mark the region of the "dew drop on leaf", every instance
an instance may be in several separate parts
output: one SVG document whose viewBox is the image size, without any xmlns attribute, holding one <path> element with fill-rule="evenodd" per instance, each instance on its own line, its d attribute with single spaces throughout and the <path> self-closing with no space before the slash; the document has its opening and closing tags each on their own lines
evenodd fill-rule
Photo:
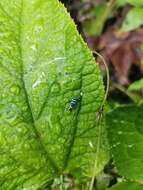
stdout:
<svg viewBox="0 0 143 190">
<path fill-rule="evenodd" d="M 119 131 L 117 132 L 119 135 L 123 134 L 123 131 Z"/>
<path fill-rule="evenodd" d="M 128 147 L 131 148 L 133 147 L 133 144 L 129 144 Z"/>
<path fill-rule="evenodd" d="M 10 89 L 10 91 L 16 95 L 19 95 L 20 91 L 20 90 L 19 86 L 15 85 L 13 85 Z"/>
<path fill-rule="evenodd" d="M 37 49 L 35 45 L 32 45 L 31 48 L 33 51 L 36 51 Z"/>
</svg>

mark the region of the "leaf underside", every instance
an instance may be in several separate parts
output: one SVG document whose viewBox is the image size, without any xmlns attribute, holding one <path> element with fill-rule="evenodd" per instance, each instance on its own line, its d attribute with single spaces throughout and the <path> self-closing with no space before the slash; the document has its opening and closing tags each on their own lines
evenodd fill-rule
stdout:
<svg viewBox="0 0 143 190">
<path fill-rule="evenodd" d="M 10 0 L 0 0 L 0 101 L 0 186 L 1 190 L 34 190 L 38 188 L 47 181 L 53 178 L 53 176 L 62 174 L 64 172 L 74 173 L 77 169 L 81 174 L 91 176 L 91 171 L 95 157 L 97 136 L 96 113 L 100 106 L 103 99 L 104 92 L 102 80 L 98 66 L 95 62 L 91 53 L 77 32 L 75 26 L 66 12 L 64 7 L 56 0 Z M 102 168 L 106 160 L 106 142 L 102 142 L 101 153 L 99 168 Z M 71 113 L 68 110 L 71 100 L 74 95 L 78 98 L 77 106 Z"/>
</svg>

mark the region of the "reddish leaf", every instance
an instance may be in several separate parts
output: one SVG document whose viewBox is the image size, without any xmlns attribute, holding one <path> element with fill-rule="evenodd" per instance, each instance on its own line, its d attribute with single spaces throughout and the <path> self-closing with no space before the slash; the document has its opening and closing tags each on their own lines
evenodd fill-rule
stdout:
<svg viewBox="0 0 143 190">
<path fill-rule="evenodd" d="M 141 50 L 141 45 L 143 42 L 143 28 L 140 28 L 135 31 L 131 32 L 121 33 L 117 28 L 113 27 L 111 28 L 101 36 L 98 38 L 87 38 L 90 47 L 93 49 L 99 50 L 102 55 L 104 56 L 108 63 L 111 63 L 114 67 L 115 71 L 115 75 L 120 83 L 125 85 L 129 83 L 129 77 L 128 79 L 130 69 L 132 65 L 133 64 L 137 64 L 140 68 L 143 73 L 143 66 L 141 63 L 141 61 L 143 57 L 143 53 Z"/>
</svg>

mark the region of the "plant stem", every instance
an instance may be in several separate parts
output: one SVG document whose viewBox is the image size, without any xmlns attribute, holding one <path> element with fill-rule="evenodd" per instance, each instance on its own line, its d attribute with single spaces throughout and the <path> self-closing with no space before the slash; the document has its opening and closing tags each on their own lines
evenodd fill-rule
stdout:
<svg viewBox="0 0 143 190">
<path fill-rule="evenodd" d="M 93 168 L 93 172 L 89 187 L 89 190 L 92 190 L 93 188 L 94 182 L 97 172 L 98 163 L 100 151 L 101 140 L 102 132 L 102 125 L 103 117 L 103 113 L 100 112 L 98 116 L 98 126 L 99 126 L 98 130 L 97 145 L 96 156 Z"/>
<path fill-rule="evenodd" d="M 103 119 L 104 105 L 105 105 L 109 90 L 110 77 L 109 76 L 109 70 L 105 60 L 102 55 L 101 56 L 98 52 L 94 51 L 93 53 L 99 56 L 103 63 L 104 63 L 107 75 L 107 85 L 105 95 L 100 107 L 98 114 L 98 119 L 97 117 L 98 121 L 98 130 L 97 145 L 96 156 L 93 168 L 93 172 L 91 180 L 89 186 L 89 190 L 92 190 L 93 188 L 95 178 L 97 174 L 97 170 L 99 157 L 100 152 L 101 140 L 102 133 Z"/>
<path fill-rule="evenodd" d="M 106 102 L 107 98 L 109 92 L 110 80 L 109 70 L 106 62 L 103 56 L 98 53 L 99 52 L 93 51 L 93 53 L 97 55 L 99 58 L 100 56 L 100 58 L 102 61 L 105 67 L 106 71 L 107 79 L 106 80 L 107 82 L 105 95 L 103 101 L 101 105 L 101 110 L 103 108 Z"/>
</svg>

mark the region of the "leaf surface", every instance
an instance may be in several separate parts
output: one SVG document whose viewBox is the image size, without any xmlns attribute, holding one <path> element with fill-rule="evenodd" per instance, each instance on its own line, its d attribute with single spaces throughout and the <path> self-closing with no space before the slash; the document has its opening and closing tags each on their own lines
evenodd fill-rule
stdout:
<svg viewBox="0 0 143 190">
<path fill-rule="evenodd" d="M 107 127 L 108 137 L 111 148 L 111 150 L 115 164 L 118 170 L 119 174 L 129 179 L 138 181 L 142 181 L 143 177 L 143 150 L 142 152 L 143 146 L 143 107 L 130 106 L 128 107 L 121 107 L 116 109 L 108 114 L 106 118 L 106 123 Z"/>
<path fill-rule="evenodd" d="M 79 170 L 82 175 L 91 176 L 91 172 L 96 153 L 96 143 L 98 135 L 96 121 L 96 114 L 101 104 L 104 94 L 102 79 L 98 66 L 95 62 L 91 53 L 77 32 L 74 24 L 62 5 L 56 0 L 10 0 L 0 0 L 0 101 L 0 186 L 2 190 L 35 190 L 52 178 L 65 172 L 74 173 L 75 170 Z M 105 142 L 103 143 L 101 153 L 99 170 L 103 167 L 107 158 Z M 78 97 L 77 106 L 71 113 L 68 109 L 71 101 L 74 96 Z"/>
<path fill-rule="evenodd" d="M 128 182 L 124 183 L 119 183 L 108 189 L 111 190 L 142 190 L 143 189 L 143 185 L 137 183 Z"/>
<path fill-rule="evenodd" d="M 143 8 L 139 8 L 135 7 L 137 8 L 132 8 L 128 13 L 125 19 L 121 28 L 121 30 L 125 32 L 133 30 L 137 28 L 143 24 L 143 19 L 142 21 L 143 13 Z"/>
<path fill-rule="evenodd" d="M 139 79 L 141 80 L 138 80 L 134 82 L 129 86 L 128 90 L 131 91 L 135 91 L 142 90 L 143 88 L 143 79 Z"/>
<path fill-rule="evenodd" d="M 122 6 L 123 6 L 128 3 L 129 4 L 136 7 L 143 7 L 143 0 L 138 0 L 140 1 L 134 0 L 117 0 L 117 5 Z"/>
</svg>

